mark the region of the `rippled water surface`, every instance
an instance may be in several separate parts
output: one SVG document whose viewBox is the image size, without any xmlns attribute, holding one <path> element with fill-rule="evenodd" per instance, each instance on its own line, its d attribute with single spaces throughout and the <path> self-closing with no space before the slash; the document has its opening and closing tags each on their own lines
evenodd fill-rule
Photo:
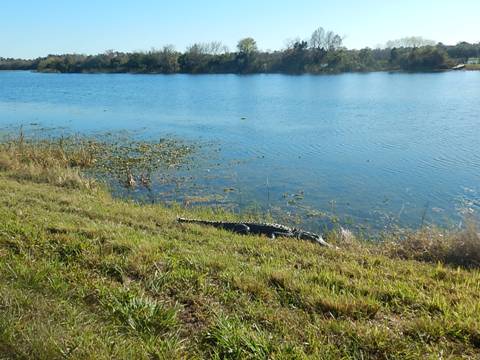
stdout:
<svg viewBox="0 0 480 360">
<path fill-rule="evenodd" d="M 210 144 L 216 149 L 215 156 L 190 170 L 196 188 L 176 189 L 176 200 L 183 201 L 190 196 L 221 195 L 215 202 L 227 203 L 235 209 L 256 207 L 261 210 L 280 211 L 300 216 L 314 228 L 328 215 L 378 228 L 390 223 L 417 226 L 426 221 L 432 222 L 459 221 L 463 213 L 480 210 L 480 72 L 455 72 L 432 74 L 348 74 L 335 76 L 233 75 L 204 75 L 200 76 L 39 74 L 26 72 L 0 72 L 0 127 L 18 125 L 63 128 L 67 131 L 92 133 L 127 129 L 141 136 L 154 138 L 169 135 Z"/>
</svg>

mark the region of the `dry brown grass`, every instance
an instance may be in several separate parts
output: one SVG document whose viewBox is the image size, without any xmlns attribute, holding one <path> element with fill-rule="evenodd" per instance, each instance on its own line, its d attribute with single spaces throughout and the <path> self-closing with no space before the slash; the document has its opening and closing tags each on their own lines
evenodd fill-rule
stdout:
<svg viewBox="0 0 480 360">
<path fill-rule="evenodd" d="M 96 185 L 95 180 L 83 177 L 80 171 L 93 165 L 94 159 L 93 155 L 84 146 L 80 146 L 76 148 L 65 149 L 64 145 L 61 140 L 53 142 L 49 141 L 43 141 L 27 142 L 21 132 L 18 137 L 10 141 L 0 144 L 0 170 L 9 173 L 11 177 L 20 180 L 25 180 L 42 183 L 49 183 L 58 186 L 83 189 L 94 189 Z"/>
<path fill-rule="evenodd" d="M 390 256 L 421 261 L 434 262 L 439 262 L 445 264 L 467 268 L 476 268 L 480 267 L 480 234 L 475 220 L 469 219 L 465 228 L 457 231 L 446 231 L 435 228 L 426 228 L 413 232 L 408 232 L 401 237 L 391 237 L 384 243 L 383 250 Z"/>
<path fill-rule="evenodd" d="M 477 220 L 472 217 L 466 220 L 464 228 L 456 230 L 448 230 L 435 227 L 427 227 L 417 230 L 404 229 L 400 231 L 384 234 L 383 241 L 369 241 L 359 238 L 348 230 L 341 228 L 327 233 L 327 241 L 344 250 L 381 255 L 406 260 L 413 260 L 432 263 L 441 263 L 446 265 L 468 269 L 480 269 L 480 233 Z"/>
</svg>

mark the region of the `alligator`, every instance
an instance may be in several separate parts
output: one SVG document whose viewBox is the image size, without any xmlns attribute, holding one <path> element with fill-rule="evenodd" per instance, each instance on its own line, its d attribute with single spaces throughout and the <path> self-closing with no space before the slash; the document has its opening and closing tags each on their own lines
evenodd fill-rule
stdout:
<svg viewBox="0 0 480 360">
<path fill-rule="evenodd" d="M 211 226 L 222 229 L 245 235 L 264 235 L 274 239 L 277 237 L 286 237 L 299 239 L 313 242 L 323 246 L 331 247 L 331 245 L 324 241 L 321 235 L 299 229 L 288 227 L 284 225 L 271 223 L 241 222 L 235 222 L 213 221 L 182 218 L 177 218 L 178 223 L 190 223 Z"/>
</svg>

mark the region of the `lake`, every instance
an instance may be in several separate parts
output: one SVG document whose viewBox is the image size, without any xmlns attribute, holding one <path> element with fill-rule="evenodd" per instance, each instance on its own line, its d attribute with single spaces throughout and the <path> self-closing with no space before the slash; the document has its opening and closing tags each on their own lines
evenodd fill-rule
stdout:
<svg viewBox="0 0 480 360">
<path fill-rule="evenodd" d="M 197 202 L 229 207 L 235 211 L 259 211 L 285 215 L 291 222 L 300 221 L 313 230 L 336 218 L 344 223 L 378 229 L 394 225 L 417 227 L 423 223 L 456 224 L 467 214 L 479 211 L 480 204 L 480 72 L 451 72 L 428 74 L 373 73 L 318 76 L 254 75 L 250 76 L 214 75 L 46 74 L 25 72 L 0 72 L 0 128 L 39 127 L 87 134 L 125 130 L 144 138 L 174 137 L 204 144 L 200 153 L 209 155 L 196 161 L 193 167 L 181 170 L 182 182 L 175 185 L 175 191 L 168 193 L 163 185 L 153 186 L 153 198 L 192 203 Z M 126 195 L 142 199 L 147 195 L 138 191 Z"/>
</svg>

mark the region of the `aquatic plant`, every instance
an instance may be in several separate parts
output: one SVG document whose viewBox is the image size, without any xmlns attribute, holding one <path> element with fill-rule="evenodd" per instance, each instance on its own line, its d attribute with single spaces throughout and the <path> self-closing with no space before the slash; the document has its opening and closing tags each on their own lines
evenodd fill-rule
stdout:
<svg viewBox="0 0 480 360">
<path fill-rule="evenodd" d="M 90 188 L 96 180 L 106 177 L 122 185 L 132 187 L 139 184 L 145 187 L 149 187 L 151 174 L 160 170 L 178 167 L 185 162 L 194 149 L 193 145 L 188 145 L 178 140 L 173 139 L 145 140 L 120 139 L 114 136 L 94 137 L 78 136 L 56 137 L 27 137 L 21 129 L 18 135 L 7 137 L 0 145 L 0 169 L 15 171 L 17 177 L 36 178 L 45 182 L 51 182 L 55 178 L 63 179 L 61 182 L 75 186 L 82 186 L 88 183 Z M 80 172 L 91 176 L 80 181 Z"/>
</svg>

